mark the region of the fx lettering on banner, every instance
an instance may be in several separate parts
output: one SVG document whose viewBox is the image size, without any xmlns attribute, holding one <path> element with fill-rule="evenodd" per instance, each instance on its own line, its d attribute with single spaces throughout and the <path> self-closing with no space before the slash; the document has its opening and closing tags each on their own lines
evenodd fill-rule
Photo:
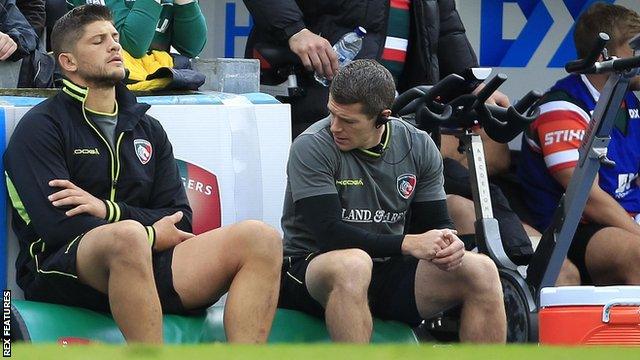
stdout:
<svg viewBox="0 0 640 360">
<path fill-rule="evenodd" d="M 526 67 L 529 61 L 545 39 L 554 22 L 554 17 L 544 0 L 482 0 L 481 7 L 481 15 L 480 62 L 481 66 L 504 67 Z M 565 63 L 576 58 L 576 54 L 573 43 L 573 34 L 576 20 L 581 12 L 597 0 L 548 0 L 560 3 L 571 16 L 574 24 L 566 34 L 562 34 L 563 40 L 546 66 L 553 68 L 563 67 Z M 523 28 L 515 39 L 504 39 L 504 17 L 506 4 L 514 5 L 522 14 L 525 20 Z M 615 0 L 603 0 L 612 4 Z"/>
</svg>

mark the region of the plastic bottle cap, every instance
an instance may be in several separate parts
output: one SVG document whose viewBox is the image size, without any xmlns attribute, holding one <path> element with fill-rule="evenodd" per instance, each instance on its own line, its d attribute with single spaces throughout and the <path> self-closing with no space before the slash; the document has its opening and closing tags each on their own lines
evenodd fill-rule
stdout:
<svg viewBox="0 0 640 360">
<path fill-rule="evenodd" d="M 364 37 L 367 33 L 366 29 L 360 26 L 354 30 L 356 34 L 360 37 Z"/>
</svg>

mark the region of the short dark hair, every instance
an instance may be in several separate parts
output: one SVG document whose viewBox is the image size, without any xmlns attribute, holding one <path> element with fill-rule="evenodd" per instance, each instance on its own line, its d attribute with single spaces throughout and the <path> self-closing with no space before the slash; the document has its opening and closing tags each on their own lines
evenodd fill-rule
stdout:
<svg viewBox="0 0 640 360">
<path fill-rule="evenodd" d="M 84 29 L 86 25 L 98 21 L 112 21 L 112 16 L 109 8 L 101 5 L 88 4 L 74 8 L 57 20 L 52 30 L 51 37 L 51 45 L 56 61 L 61 53 L 70 51 L 84 34 Z"/>
<path fill-rule="evenodd" d="M 640 14 L 623 6 L 599 2 L 592 5 L 580 15 L 576 23 L 574 38 L 574 42 L 579 58 L 585 58 L 589 53 L 596 40 L 597 35 L 601 32 L 607 33 L 610 37 L 607 47 L 610 50 L 621 46 L 635 35 L 640 33 Z"/>
<path fill-rule="evenodd" d="M 375 117 L 381 113 L 384 109 L 390 109 L 395 98 L 395 83 L 393 77 L 389 71 L 375 60 L 367 59 L 360 59 L 352 62 L 339 70 L 332 82 L 330 88 L 330 94 L 332 98 L 336 103 L 348 105 L 349 104 L 362 103 L 364 114 L 371 117 Z"/>
</svg>

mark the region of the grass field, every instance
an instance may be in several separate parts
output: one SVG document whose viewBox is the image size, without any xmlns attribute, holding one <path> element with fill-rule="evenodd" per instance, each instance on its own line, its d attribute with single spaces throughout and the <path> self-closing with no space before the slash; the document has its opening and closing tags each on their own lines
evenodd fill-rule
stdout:
<svg viewBox="0 0 640 360">
<path fill-rule="evenodd" d="M 203 359 L 222 359 L 226 360 L 243 359 L 275 360 L 292 359 L 308 360 L 321 359 L 328 359 L 332 360 L 347 359 L 387 360 L 391 359 L 452 360 L 482 359 L 529 360 L 580 360 L 603 359 L 607 360 L 640 359 L 640 348 L 584 347 L 577 348 L 541 347 L 535 345 L 511 346 L 433 345 L 369 345 L 365 346 L 349 345 L 289 345 L 247 346 L 216 344 L 153 347 L 145 346 L 75 345 L 76 346 L 14 344 L 11 356 L 20 359 L 62 359 L 66 360 L 83 359 L 109 360 L 122 359 L 165 359 L 180 360 Z"/>
</svg>

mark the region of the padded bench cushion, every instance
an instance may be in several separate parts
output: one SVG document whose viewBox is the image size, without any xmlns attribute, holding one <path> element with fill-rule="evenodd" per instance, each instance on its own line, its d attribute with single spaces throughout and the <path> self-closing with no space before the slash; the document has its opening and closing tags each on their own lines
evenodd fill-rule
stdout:
<svg viewBox="0 0 640 360">
<path fill-rule="evenodd" d="M 124 343 L 124 338 L 110 315 L 83 309 L 53 304 L 19 300 L 13 300 L 12 305 L 13 329 L 18 338 L 33 342 L 56 342 L 63 338 L 72 337 L 107 343 Z M 164 315 L 164 339 L 166 343 L 226 342 L 223 325 L 223 306 L 212 306 L 204 316 L 190 316 Z M 278 309 L 269 339 L 269 343 L 312 342 L 328 342 L 330 339 L 323 321 L 314 317 L 293 310 Z M 381 343 L 417 343 L 416 337 L 410 327 L 402 323 L 375 319 L 372 342 Z"/>
</svg>

